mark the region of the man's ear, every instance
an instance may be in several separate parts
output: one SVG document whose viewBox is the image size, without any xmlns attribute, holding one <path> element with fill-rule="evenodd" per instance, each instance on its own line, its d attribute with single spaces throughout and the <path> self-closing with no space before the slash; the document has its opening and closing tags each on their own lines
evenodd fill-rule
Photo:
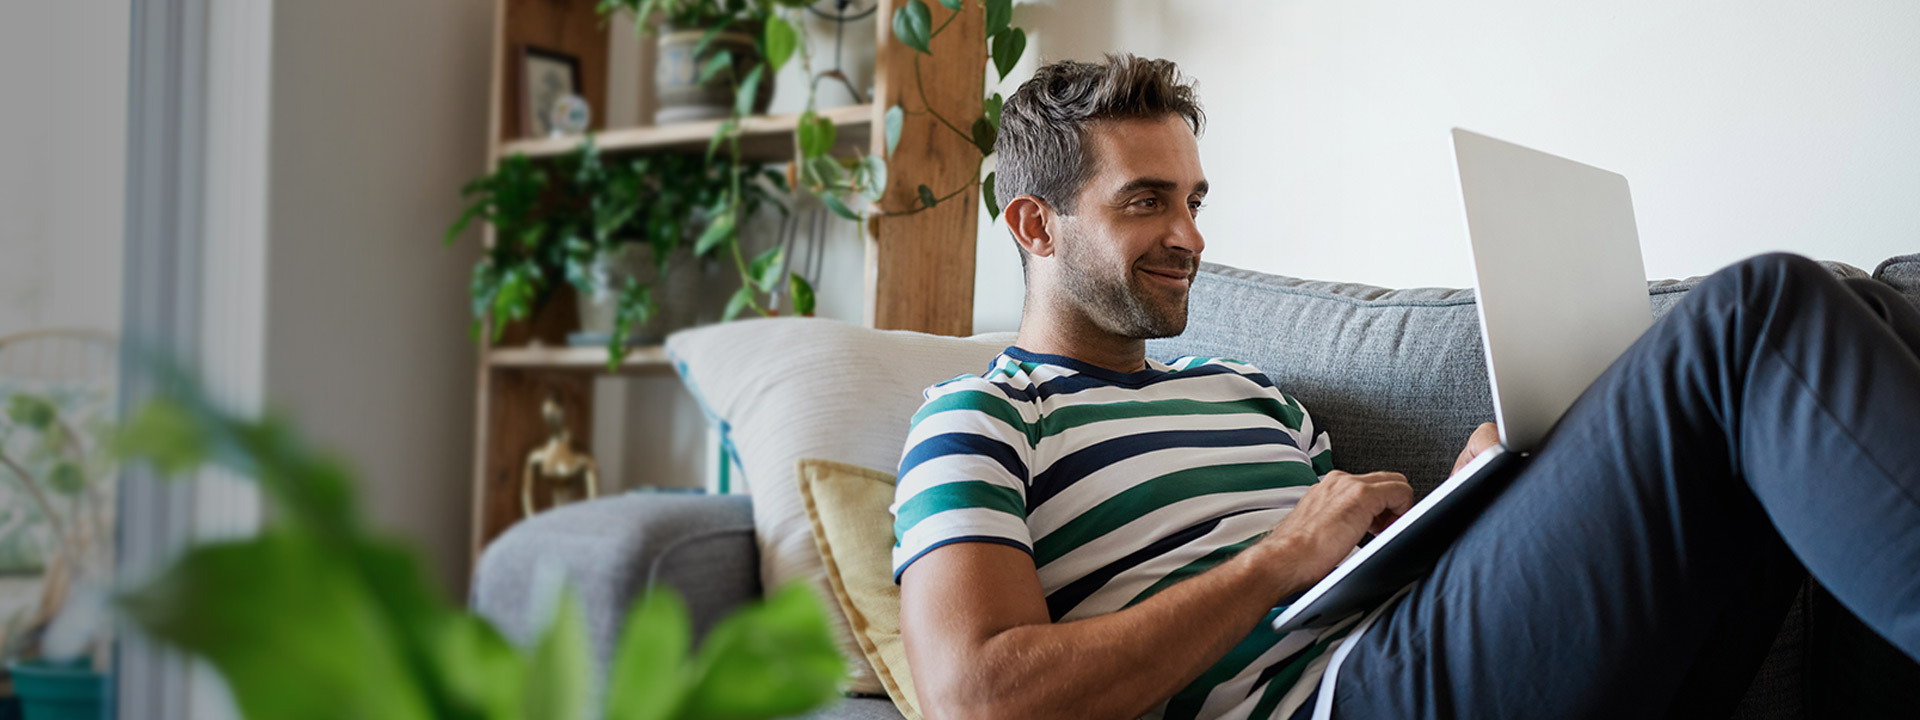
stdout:
<svg viewBox="0 0 1920 720">
<path fill-rule="evenodd" d="M 1032 256 L 1049 257 L 1054 253 L 1054 247 L 1050 224 L 1054 214 L 1049 206 L 1038 197 L 1030 194 L 1018 196 L 1010 201 L 1002 210 L 1005 221 L 1016 241 Z"/>
</svg>

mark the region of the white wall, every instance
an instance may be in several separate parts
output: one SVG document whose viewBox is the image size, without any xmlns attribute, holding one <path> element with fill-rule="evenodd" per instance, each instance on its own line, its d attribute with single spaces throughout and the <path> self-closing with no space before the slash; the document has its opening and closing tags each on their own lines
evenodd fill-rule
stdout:
<svg viewBox="0 0 1920 720">
<path fill-rule="evenodd" d="M 1784 249 L 1868 268 L 1889 256 L 1920 248 L 1920 4 L 1887 0 L 1526 2 L 1521 0 L 1246 2 L 1219 0 L 1051 0 L 1017 6 L 1014 19 L 1029 30 L 1031 59 L 1091 58 L 1115 50 L 1173 59 L 1199 82 L 1210 125 L 1199 147 L 1214 190 L 1201 221 L 1210 260 L 1269 272 L 1397 286 L 1471 284 L 1448 128 L 1462 126 L 1623 173 L 1632 185 L 1647 272 L 1655 278 L 1702 274 L 1749 254 Z M 1018 324 L 1018 256 L 1001 228 L 982 229 L 975 329 L 1009 329 Z"/>
<path fill-rule="evenodd" d="M 476 351 L 468 336 L 467 283 L 478 249 L 477 233 L 450 249 L 439 243 L 444 229 L 459 210 L 458 188 L 485 169 L 492 3 L 469 0 L 334 0 L 327 2 L 277 2 L 274 7 L 268 228 L 267 403 L 291 413 L 319 443 L 350 458 L 363 480 L 361 499 L 377 523 L 424 545 L 449 588 L 463 588 L 468 567 Z"/>
<path fill-rule="evenodd" d="M 36 327 L 80 327 L 119 333 L 125 169 L 127 71 L 130 10 L 124 2 L 9 1 L 0 4 L 0 97 L 8 98 L 7 112 L 0 112 L 0 242 L 0 336 Z"/>
</svg>

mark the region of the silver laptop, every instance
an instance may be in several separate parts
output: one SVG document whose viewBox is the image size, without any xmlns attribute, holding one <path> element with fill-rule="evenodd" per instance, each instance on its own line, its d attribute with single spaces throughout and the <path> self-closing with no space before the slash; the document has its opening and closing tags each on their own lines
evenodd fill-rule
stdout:
<svg viewBox="0 0 1920 720">
<path fill-rule="evenodd" d="M 1296 600 L 1273 623 L 1277 632 L 1322 627 L 1367 610 L 1429 572 L 1447 548 L 1512 478 L 1575 399 L 1652 324 L 1651 311 L 1627 181 L 1621 175 L 1456 128 L 1452 132 L 1476 275 L 1478 305 L 1500 444 L 1476 457 Z"/>
</svg>

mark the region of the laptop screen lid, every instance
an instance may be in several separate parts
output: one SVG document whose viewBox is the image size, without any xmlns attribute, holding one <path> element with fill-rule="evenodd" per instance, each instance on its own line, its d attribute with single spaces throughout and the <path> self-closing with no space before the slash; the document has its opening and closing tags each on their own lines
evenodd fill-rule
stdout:
<svg viewBox="0 0 1920 720">
<path fill-rule="evenodd" d="M 1452 131 L 1475 269 L 1478 306 L 1501 445 L 1510 451 L 1530 452 L 1585 389 L 1651 325 L 1652 315 L 1627 180 L 1621 175 L 1457 128 Z"/>
</svg>

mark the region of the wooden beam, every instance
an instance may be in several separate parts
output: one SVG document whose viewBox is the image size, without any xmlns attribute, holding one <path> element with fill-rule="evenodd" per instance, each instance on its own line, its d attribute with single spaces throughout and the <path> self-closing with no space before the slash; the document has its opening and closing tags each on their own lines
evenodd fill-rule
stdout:
<svg viewBox="0 0 1920 720">
<path fill-rule="evenodd" d="M 980 198 L 977 186 L 939 203 L 935 208 L 908 216 L 876 217 L 868 227 L 866 320 L 869 326 L 950 335 L 971 335 L 975 270 L 975 244 Z M 880 0 L 877 15 L 878 38 L 875 77 L 875 119 L 871 153 L 885 152 L 884 111 L 898 102 L 910 109 L 922 108 L 922 90 L 915 77 L 916 55 L 927 103 L 964 132 L 981 113 L 986 61 L 983 5 L 969 2 L 931 44 L 932 56 L 923 55 L 892 37 L 892 14 L 899 1 Z M 889 160 L 889 178 L 881 207 L 896 210 L 911 206 L 921 184 L 941 197 L 977 178 L 980 153 L 969 140 L 927 113 L 907 116 L 898 146 Z M 947 20 L 950 11 L 930 1 L 935 28 Z"/>
</svg>

